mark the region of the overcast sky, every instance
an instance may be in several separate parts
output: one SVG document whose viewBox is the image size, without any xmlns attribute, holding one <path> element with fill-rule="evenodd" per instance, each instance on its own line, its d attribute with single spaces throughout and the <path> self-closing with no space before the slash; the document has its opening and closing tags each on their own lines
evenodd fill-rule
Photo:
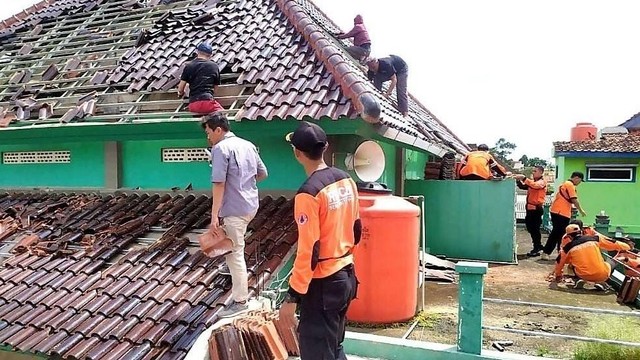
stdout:
<svg viewBox="0 0 640 360">
<path fill-rule="evenodd" d="M 568 140 L 570 129 L 576 122 L 592 122 L 600 127 L 618 125 L 640 110 L 640 79 L 637 16 L 640 11 L 640 1 L 562 0 L 515 1 L 511 0 L 397 0 L 391 1 L 369 0 L 316 0 L 316 4 L 346 31 L 350 29 L 354 15 L 358 13 L 363 15 L 373 41 L 373 56 L 394 54 L 403 57 L 409 64 L 409 90 L 455 133 L 468 143 L 493 143 L 501 136 L 517 144 L 516 155 L 550 157 L 553 140 Z M 36 2 L 25 0 L 3 1 L 0 17 L 4 18 Z"/>
</svg>

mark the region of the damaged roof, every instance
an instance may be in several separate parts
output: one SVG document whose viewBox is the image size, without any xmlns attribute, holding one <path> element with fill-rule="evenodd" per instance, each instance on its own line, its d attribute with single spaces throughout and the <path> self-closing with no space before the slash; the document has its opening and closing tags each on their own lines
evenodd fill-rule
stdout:
<svg viewBox="0 0 640 360">
<path fill-rule="evenodd" d="M 607 134 L 596 140 L 558 142 L 554 142 L 554 148 L 556 153 L 565 152 L 593 152 L 616 153 L 640 153 L 640 135 L 634 134 Z"/>
<path fill-rule="evenodd" d="M 54 0 L 21 16 L 0 30 L 0 46 L 7 55 L 0 59 L 0 107 L 16 111 L 16 100 L 31 96 L 37 103 L 25 108 L 13 122 L 17 126 L 60 122 L 105 122 L 142 121 L 146 119 L 189 117 L 184 100 L 177 98 L 175 89 L 184 65 L 194 54 L 195 45 L 203 40 L 214 44 L 214 59 L 220 66 L 224 81 L 216 97 L 236 120 L 275 119 L 358 119 L 359 96 L 368 93 L 374 96 L 382 111 L 381 122 L 371 125 L 382 136 L 424 149 L 440 156 L 447 152 L 467 153 L 467 146 L 415 98 L 410 97 L 410 115 L 405 120 L 397 110 L 395 96 L 388 99 L 367 80 L 366 75 L 344 49 L 349 43 L 332 37 L 340 29 L 309 0 L 253 0 L 231 1 L 208 0 L 152 1 L 145 4 L 141 1 Z M 85 105 L 76 101 L 91 91 L 97 91 L 93 104 Z M 52 109 L 50 117 L 40 110 L 44 102 Z"/>
<path fill-rule="evenodd" d="M 206 227 L 210 218 L 211 199 L 206 196 L 155 194 L 106 195 L 90 194 L 18 193 L 0 195 L 0 253 L 11 249 L 11 256 L 0 266 L 0 344 L 20 351 L 67 359 L 182 359 L 203 330 L 217 321 L 219 312 L 230 303 L 230 277 L 222 274 L 223 258 L 206 258 L 194 243 L 194 230 Z M 249 226 L 246 249 L 250 291 L 254 294 L 262 289 L 269 278 L 286 257 L 298 236 L 292 213 L 293 202 L 282 198 L 267 197 L 261 200 L 259 212 Z"/>
</svg>

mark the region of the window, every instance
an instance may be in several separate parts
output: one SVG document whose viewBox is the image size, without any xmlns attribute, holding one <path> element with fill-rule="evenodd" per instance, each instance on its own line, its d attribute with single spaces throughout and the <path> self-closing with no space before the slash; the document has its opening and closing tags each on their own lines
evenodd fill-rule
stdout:
<svg viewBox="0 0 640 360">
<path fill-rule="evenodd" d="M 636 167 L 629 165 L 587 165 L 587 181 L 602 182 L 635 182 L 635 177 Z"/>
<path fill-rule="evenodd" d="M 206 162 L 210 161 L 209 149 L 205 148 L 162 148 L 162 162 Z"/>
<path fill-rule="evenodd" d="M 71 163 L 71 155 L 70 151 L 27 151 L 25 152 L 2 152 L 2 163 L 9 165 L 30 164 L 53 163 Z"/>
</svg>

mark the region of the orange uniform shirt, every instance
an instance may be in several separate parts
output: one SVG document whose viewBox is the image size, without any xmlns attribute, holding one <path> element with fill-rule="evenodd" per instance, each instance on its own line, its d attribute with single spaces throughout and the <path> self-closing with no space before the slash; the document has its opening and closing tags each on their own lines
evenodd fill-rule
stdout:
<svg viewBox="0 0 640 360">
<path fill-rule="evenodd" d="M 592 282 L 605 282 L 609 277 L 611 272 L 611 268 L 609 264 L 605 262 L 601 253 L 600 243 L 602 236 L 583 236 L 575 237 L 570 243 L 563 247 L 560 253 L 560 259 L 556 265 L 554 274 L 558 277 L 562 275 L 565 264 L 572 265 L 575 273 L 581 279 Z M 612 251 L 616 250 L 621 251 L 626 250 L 630 250 L 630 246 L 622 242 L 613 242 L 606 240 L 610 242 Z"/>
<path fill-rule="evenodd" d="M 330 167 L 315 172 L 310 176 L 298 191 L 294 203 L 294 214 L 298 229 L 298 240 L 297 251 L 292 274 L 289 281 L 291 289 L 298 294 L 306 294 L 310 283 L 313 278 L 323 278 L 331 275 L 353 262 L 352 249 L 359 240 L 361 233 L 361 224 L 359 218 L 359 208 L 356 184 L 345 171 Z"/>
<path fill-rule="evenodd" d="M 474 151 L 467 154 L 463 160 L 460 172 L 460 176 L 476 175 L 488 180 L 492 178 L 492 169 L 502 175 L 506 175 L 506 170 L 496 162 L 492 155 L 485 151 Z"/>
<path fill-rule="evenodd" d="M 556 194 L 552 204 L 550 208 L 550 212 L 556 214 L 569 218 L 571 218 L 572 206 L 571 199 L 577 199 L 577 191 L 575 186 L 572 182 L 568 180 L 563 183 L 559 188 Z"/>
<path fill-rule="evenodd" d="M 534 210 L 539 207 L 543 206 L 546 199 L 546 195 L 547 187 L 546 181 L 542 178 L 534 180 L 528 178 L 524 180 L 524 183 L 527 187 L 527 201 L 526 210 Z"/>
</svg>

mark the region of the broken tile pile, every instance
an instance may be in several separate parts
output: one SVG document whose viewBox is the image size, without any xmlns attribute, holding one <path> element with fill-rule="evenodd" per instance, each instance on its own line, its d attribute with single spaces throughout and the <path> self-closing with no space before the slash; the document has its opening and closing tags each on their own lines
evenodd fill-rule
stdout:
<svg viewBox="0 0 640 360">
<path fill-rule="evenodd" d="M 421 271 L 424 271 L 424 281 L 446 282 L 455 283 L 457 280 L 458 276 L 455 270 L 455 263 L 450 261 L 439 258 L 430 254 L 422 253 L 422 260 L 420 261 L 421 267 Z M 426 262 L 424 270 L 422 267 L 422 261 Z"/>
<path fill-rule="evenodd" d="M 18 193 L 0 195 L 0 222 L 5 241 L 18 240 L 18 245 L 13 250 L 15 255 L 5 261 L 0 269 L 0 344 L 21 351 L 68 359 L 183 359 L 200 333 L 217 321 L 219 312 L 230 303 L 230 277 L 221 274 L 223 259 L 205 257 L 186 236 L 191 229 L 207 227 L 211 202 L 207 196 L 181 196 L 136 194 L 128 195 Z M 261 200 L 259 212 L 249 226 L 250 234 L 246 240 L 246 254 L 251 294 L 258 294 L 284 259 L 297 238 L 295 223 L 292 219 L 292 200 L 266 197 Z M 159 225 L 164 234 L 149 245 L 138 238 Z"/>
<path fill-rule="evenodd" d="M 299 356 L 299 346 L 297 338 L 297 325 L 283 319 L 279 319 L 278 314 L 274 312 L 267 312 L 262 310 L 253 312 L 233 320 L 232 324 L 225 325 L 213 331 L 209 340 L 209 359 L 214 360 L 242 360 L 246 359 L 257 360 L 284 360 L 292 356 Z"/>
</svg>

